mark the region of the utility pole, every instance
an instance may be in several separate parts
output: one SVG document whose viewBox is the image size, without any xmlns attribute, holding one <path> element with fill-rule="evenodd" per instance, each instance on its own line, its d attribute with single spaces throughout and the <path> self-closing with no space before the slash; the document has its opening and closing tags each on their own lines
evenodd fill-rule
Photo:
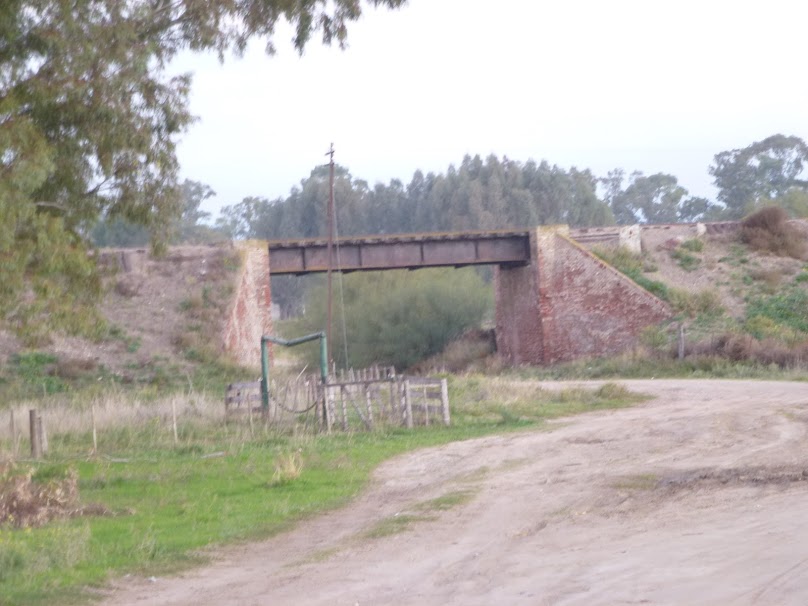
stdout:
<svg viewBox="0 0 808 606">
<path fill-rule="evenodd" d="M 331 362 L 333 308 L 332 307 L 332 278 L 333 258 L 332 256 L 334 236 L 334 174 L 335 170 L 334 159 L 334 147 L 332 142 L 326 155 L 330 156 L 329 173 L 329 197 L 327 209 L 327 224 L 328 236 L 327 255 L 328 259 L 327 274 L 327 316 L 326 339 L 326 362 L 329 366 Z"/>
</svg>

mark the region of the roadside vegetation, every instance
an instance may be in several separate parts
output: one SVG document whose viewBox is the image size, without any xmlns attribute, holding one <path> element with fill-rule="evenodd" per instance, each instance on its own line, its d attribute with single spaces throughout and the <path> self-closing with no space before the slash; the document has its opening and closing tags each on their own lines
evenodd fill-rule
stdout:
<svg viewBox="0 0 808 606">
<path fill-rule="evenodd" d="M 133 404 L 125 393 L 115 406 L 122 421 L 99 432 L 98 452 L 91 452 L 92 439 L 87 430 L 70 423 L 68 410 L 59 425 L 68 429 L 51 428 L 49 457 L 42 463 L 22 460 L 0 467 L 0 592 L 4 604 L 50 604 L 85 600 L 112 577 L 126 572 L 157 576 L 205 561 L 208 547 L 269 536 L 306 517 L 346 503 L 365 486 L 374 467 L 384 459 L 412 449 L 499 432 L 541 427 L 543 420 L 576 413 L 630 405 L 646 398 L 611 383 L 597 389 L 544 390 L 532 383 L 479 376 L 451 377 L 452 427 L 390 428 L 364 433 L 323 434 L 301 430 L 277 431 L 260 426 L 253 434 L 245 423 L 221 423 L 220 400 L 198 397 L 189 405 L 197 413 L 183 415 L 176 445 L 160 401 L 142 407 L 137 414 L 125 414 Z M 38 507 L 51 508 L 41 519 L 31 515 Z M 0 449 L 9 452 L 13 445 L 0 440 Z M 27 443 L 17 445 L 24 453 Z"/>
</svg>

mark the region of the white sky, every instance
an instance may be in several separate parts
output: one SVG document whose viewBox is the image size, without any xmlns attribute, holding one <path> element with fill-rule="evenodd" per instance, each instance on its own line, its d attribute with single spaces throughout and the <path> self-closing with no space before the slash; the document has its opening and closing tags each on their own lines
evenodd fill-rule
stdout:
<svg viewBox="0 0 808 606">
<path fill-rule="evenodd" d="M 673 173 L 691 194 L 715 197 L 707 169 L 715 153 L 744 146 L 778 132 L 808 139 L 808 87 L 805 28 L 808 5 L 800 0 L 676 0 L 497 0 L 412 0 L 399 11 L 367 8 L 362 20 L 349 28 L 349 48 L 344 51 L 312 41 L 302 58 L 292 49 L 290 29 L 278 29 L 275 57 L 266 56 L 259 41 L 241 59 L 228 58 L 222 66 L 214 56 L 184 55 L 175 62 L 175 70 L 194 72 L 191 110 L 200 119 L 183 138 L 179 148 L 182 176 L 208 184 L 218 193 L 205 207 L 214 212 L 247 196 L 283 197 L 319 163 L 333 140 L 337 162 L 371 184 L 397 177 L 407 184 L 415 170 L 442 172 L 468 154 L 509 156 L 513 160 L 543 159 L 566 168 L 577 166 L 604 176 L 611 168 Z"/>
</svg>

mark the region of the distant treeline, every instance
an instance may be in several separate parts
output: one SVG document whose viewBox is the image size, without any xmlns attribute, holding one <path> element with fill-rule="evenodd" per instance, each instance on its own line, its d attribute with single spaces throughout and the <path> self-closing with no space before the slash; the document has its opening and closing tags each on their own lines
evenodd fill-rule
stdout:
<svg viewBox="0 0 808 606">
<path fill-rule="evenodd" d="M 620 168 L 599 179 L 590 170 L 566 169 L 545 162 L 520 162 L 491 155 L 486 158 L 466 156 L 458 167 L 451 164 L 445 174 L 415 172 L 408 185 L 397 179 L 371 187 L 366 181 L 353 177 L 345 167 L 335 167 L 335 194 L 338 232 L 346 235 L 514 228 L 561 223 L 579 227 L 619 224 L 683 222 L 739 218 L 763 204 L 777 203 L 798 216 L 808 213 L 808 183 L 802 174 L 808 163 L 808 147 L 800 138 L 775 135 L 747 147 L 718 153 L 709 169 L 718 190 L 717 201 L 691 196 L 673 175 L 661 173 L 646 175 L 636 171 L 627 177 Z M 254 196 L 224 208 L 216 226 L 232 237 L 271 239 L 316 237 L 326 235 L 326 206 L 328 198 L 329 166 L 319 166 L 286 197 L 273 200 Z"/>
</svg>

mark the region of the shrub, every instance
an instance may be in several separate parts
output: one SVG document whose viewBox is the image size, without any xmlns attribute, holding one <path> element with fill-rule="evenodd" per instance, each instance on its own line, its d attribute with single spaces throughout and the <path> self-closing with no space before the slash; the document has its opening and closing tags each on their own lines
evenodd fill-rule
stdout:
<svg viewBox="0 0 808 606">
<path fill-rule="evenodd" d="M 793 288 L 785 292 L 774 295 L 752 299 L 747 306 L 747 318 L 751 319 L 757 316 L 762 316 L 770 319 L 779 324 L 800 332 L 808 332 L 808 292 L 798 288 Z"/>
<path fill-rule="evenodd" d="M 720 297 L 716 291 L 712 289 L 708 289 L 694 293 L 682 289 L 670 288 L 668 300 L 675 311 L 690 317 L 706 314 L 715 314 L 723 311 Z"/>
<path fill-rule="evenodd" d="M 668 288 L 664 283 L 650 279 L 643 275 L 647 266 L 644 258 L 633 253 L 624 247 L 614 249 L 595 249 L 591 252 L 631 279 L 636 283 L 656 296 L 667 301 L 669 296 Z"/>
<path fill-rule="evenodd" d="M 750 215 L 742 221 L 740 238 L 752 249 L 771 253 L 780 256 L 788 256 L 800 259 L 806 258 L 806 242 L 801 233 L 788 223 L 788 215 L 785 210 L 777 206 L 769 206 Z"/>
<path fill-rule="evenodd" d="M 704 246 L 704 242 L 698 238 L 694 238 L 689 240 L 684 241 L 679 247 L 683 249 L 692 252 L 702 252 Z"/>
<path fill-rule="evenodd" d="M 344 277 L 342 296 L 338 281 L 334 288 L 334 320 L 331 351 L 334 359 L 348 366 L 358 367 L 378 363 L 404 368 L 439 352 L 451 341 L 469 329 L 478 328 L 492 307 L 492 290 L 472 268 L 462 269 L 424 269 L 416 271 L 396 271 L 357 273 Z M 301 320 L 290 325 L 290 337 L 324 330 L 326 322 L 326 289 L 322 283 L 310 289 L 306 298 L 306 313 Z M 318 353 L 315 347 L 305 347 L 304 351 L 309 363 L 316 363 Z M 345 330 L 347 336 L 348 354 L 346 361 L 342 325 L 343 318 L 342 303 L 343 297 Z"/>
<path fill-rule="evenodd" d="M 681 268 L 686 271 L 692 271 L 698 267 L 701 263 L 701 259 L 681 248 L 671 251 L 671 257 L 675 259 Z"/>
</svg>

